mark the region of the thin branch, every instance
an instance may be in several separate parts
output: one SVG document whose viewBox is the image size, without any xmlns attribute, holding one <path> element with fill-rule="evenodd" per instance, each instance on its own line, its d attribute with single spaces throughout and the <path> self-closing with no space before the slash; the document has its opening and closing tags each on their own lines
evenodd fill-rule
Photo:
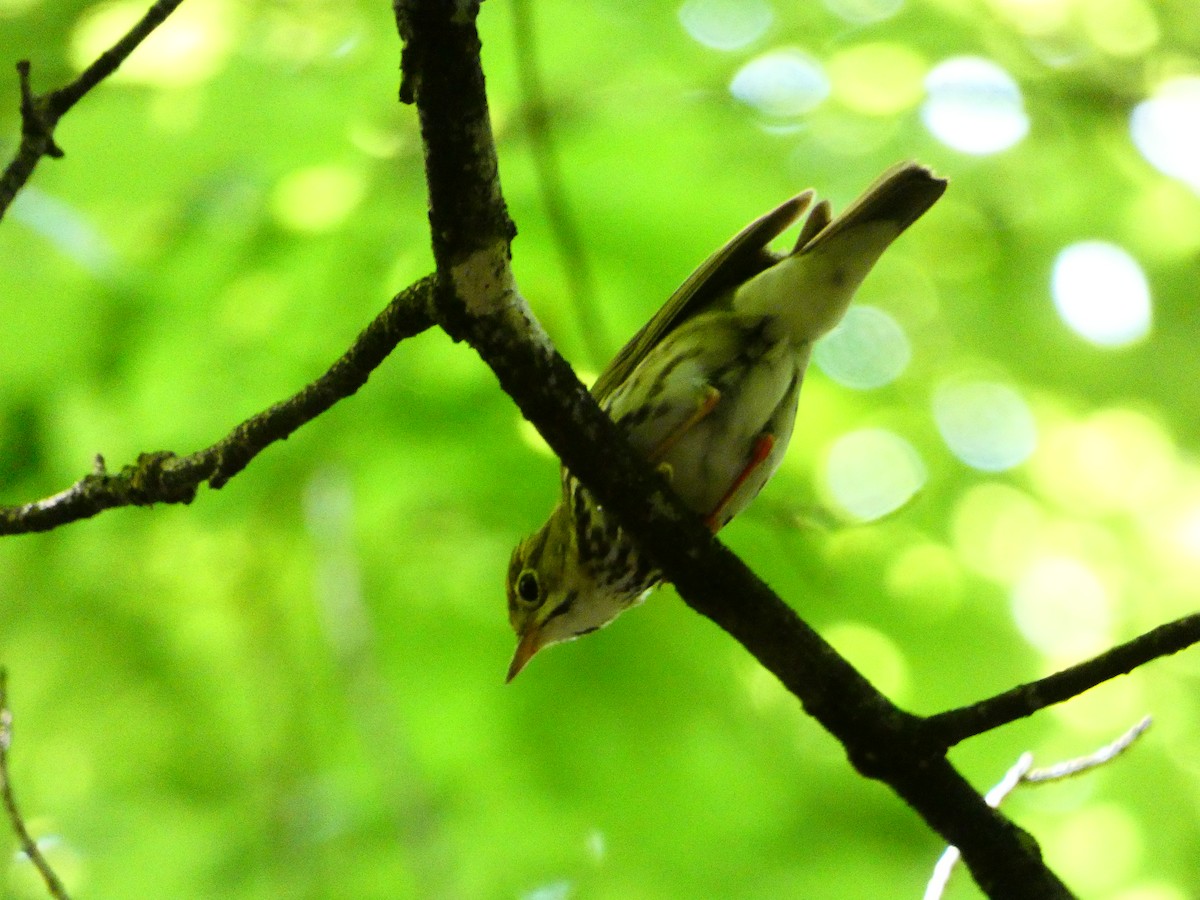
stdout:
<svg viewBox="0 0 1200 900">
<path fill-rule="evenodd" d="M 54 140 L 54 131 L 61 117 L 89 91 L 114 72 L 142 41 L 152 33 L 180 4 L 183 0 L 158 0 L 134 26 L 110 48 L 105 51 L 73 81 L 63 87 L 42 95 L 34 93 L 30 84 L 30 61 L 24 60 L 17 63 L 21 95 L 22 140 L 14 157 L 0 177 L 0 220 L 20 190 L 25 185 L 43 156 L 59 158 L 64 155 Z"/>
<path fill-rule="evenodd" d="M 17 837 L 22 851 L 38 871 L 51 895 L 59 900 L 68 900 L 68 895 L 64 887 L 29 832 L 24 820 L 19 811 L 12 788 L 8 758 L 12 739 L 12 714 L 8 706 L 7 689 L 7 671 L 0 667 L 0 797 L 12 827 Z"/>
<path fill-rule="evenodd" d="M 985 795 L 985 800 L 992 808 L 998 808 L 1005 798 L 1020 785 L 1046 783 L 1078 775 L 1111 761 L 1130 747 L 1150 726 L 1152 719 L 1146 716 L 1117 739 L 1088 755 L 1037 769 L 1033 769 L 1033 756 L 1030 752 L 1023 753 L 997 784 Z M 961 856 L 956 847 L 948 846 L 936 864 L 923 896 L 923 900 L 941 900 L 950 878 Z"/>
<path fill-rule="evenodd" d="M 535 175 L 553 240 L 577 315 L 579 328 L 591 365 L 598 370 L 606 360 L 608 344 L 605 326 L 597 305 L 595 281 L 586 244 L 568 200 L 549 123 L 549 107 L 538 65 L 536 24 L 530 0 L 513 0 L 510 4 L 518 87 L 523 99 L 521 108 L 533 158 Z"/>
<path fill-rule="evenodd" d="M 1050 766 L 1027 771 L 1021 781 L 1029 783 L 1044 783 L 1073 777 L 1110 762 L 1130 748 L 1152 724 L 1153 718 L 1147 715 L 1118 738 L 1090 754 L 1061 762 Z"/>
<path fill-rule="evenodd" d="M 1158 658 L 1173 654 L 1200 642 L 1200 614 L 1193 614 L 1163 625 L 1091 659 L 1034 682 L 1021 685 L 987 699 L 928 717 L 923 726 L 930 741 L 950 747 L 965 739 L 994 729 L 1081 694 L 1094 687 Z"/>
<path fill-rule="evenodd" d="M 899 709 L 877 691 L 714 537 L 674 496 L 646 461 L 637 455 L 550 344 L 518 292 L 508 264 L 513 231 L 500 188 L 475 26 L 478 4 L 394 0 L 398 29 L 404 41 L 400 97 L 417 105 L 425 151 L 434 255 L 440 278 L 435 298 L 439 322 L 455 339 L 466 339 L 498 376 L 501 384 L 564 462 L 637 539 L 693 608 L 714 621 L 752 652 L 846 748 L 850 760 L 863 774 L 886 782 L 950 843 L 960 846 L 976 880 L 991 897 L 1048 899 L 1072 896 L 1044 863 L 1033 839 L 990 807 L 946 759 L 943 748 L 924 742 L 919 720 Z"/>
<path fill-rule="evenodd" d="M 432 325 L 429 309 L 437 278 L 429 275 L 403 291 L 361 332 L 349 349 L 326 372 L 291 397 L 240 423 L 223 440 L 183 458 L 167 451 L 142 454 L 116 474 L 107 474 L 102 465 L 67 489 L 44 499 L 18 506 L 0 507 L 0 535 L 42 531 L 92 516 L 106 509 L 132 505 L 143 506 L 159 503 L 190 503 L 202 482 L 218 490 L 269 445 L 286 438 L 339 401 L 355 393 L 400 341 L 423 331 Z"/>
</svg>

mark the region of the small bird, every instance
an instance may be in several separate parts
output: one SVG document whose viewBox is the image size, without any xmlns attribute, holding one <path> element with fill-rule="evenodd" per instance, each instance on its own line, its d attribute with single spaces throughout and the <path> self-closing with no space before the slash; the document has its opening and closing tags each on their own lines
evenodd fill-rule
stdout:
<svg viewBox="0 0 1200 900">
<path fill-rule="evenodd" d="M 655 465 L 681 500 L 716 534 L 755 497 L 780 464 L 792 433 L 799 390 L 814 342 L 840 322 L 857 288 L 889 245 L 939 199 L 948 183 L 917 163 L 904 162 L 890 168 L 835 220 L 827 200 L 813 206 L 790 253 L 777 255 L 767 247 L 811 206 L 815 193 L 808 189 L 753 222 L 707 259 L 614 358 L 590 390 L 601 406 L 622 429 L 633 447 Z M 519 641 L 506 678 L 511 681 L 541 648 L 595 631 L 643 600 L 662 575 L 615 519 L 565 467 L 561 472 L 561 496 L 545 525 L 514 548 L 507 575 L 507 613 Z"/>
</svg>

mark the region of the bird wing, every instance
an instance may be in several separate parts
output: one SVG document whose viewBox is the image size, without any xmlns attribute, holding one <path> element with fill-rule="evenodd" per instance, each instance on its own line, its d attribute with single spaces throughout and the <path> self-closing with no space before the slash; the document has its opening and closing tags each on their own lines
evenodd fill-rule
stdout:
<svg viewBox="0 0 1200 900">
<path fill-rule="evenodd" d="M 616 355 L 590 390 L 601 404 L 615 388 L 623 382 L 648 353 L 669 332 L 713 300 L 719 293 L 743 282 L 775 262 L 777 258 L 767 250 L 767 245 L 800 217 L 812 201 L 815 192 L 808 190 L 797 195 L 749 224 L 700 265 Z"/>
</svg>

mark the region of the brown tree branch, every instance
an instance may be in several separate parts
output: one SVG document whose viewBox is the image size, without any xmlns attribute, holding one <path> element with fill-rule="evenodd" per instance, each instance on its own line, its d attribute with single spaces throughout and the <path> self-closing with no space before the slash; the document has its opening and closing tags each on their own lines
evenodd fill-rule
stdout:
<svg viewBox="0 0 1200 900">
<path fill-rule="evenodd" d="M 117 506 L 190 501 L 201 482 L 218 489 L 263 449 L 357 390 L 400 340 L 425 329 L 435 317 L 452 336 L 469 341 L 496 373 L 502 385 L 566 463 L 627 526 L 673 580 L 688 603 L 735 637 L 797 696 L 807 711 L 843 742 L 851 762 L 865 775 L 885 781 L 963 854 L 980 886 L 992 897 L 1065 897 L 1069 892 L 1044 865 L 1033 840 L 989 807 L 944 757 L 948 745 L 1046 706 L 1199 639 L 1180 621 L 1143 637 L 1170 632 L 1157 647 L 1135 641 L 1078 667 L 980 703 L 923 720 L 895 707 L 868 683 L 684 509 L 647 464 L 634 453 L 548 341 L 512 283 L 508 251 L 515 232 L 501 194 L 474 21 L 479 5 L 465 0 L 396 0 L 397 23 L 404 40 L 402 99 L 417 103 L 425 145 L 433 245 L 439 271 L 400 294 L 329 371 L 291 398 L 242 423 L 219 443 L 184 458 L 167 452 L 146 454 L 114 476 L 100 470 L 55 496 L 23 506 L 0 509 L 0 534 L 45 530 Z M 39 97 L 30 88 L 28 63 L 20 63 L 23 139 L 16 158 L 0 180 L 0 216 L 43 155 L 61 156 L 52 134 L 59 119 L 75 102 L 110 73 L 181 1 L 157 2 L 139 24 L 67 87 Z"/>
<path fill-rule="evenodd" d="M 88 517 L 110 508 L 133 505 L 142 506 L 158 503 L 190 503 L 202 482 L 218 490 L 270 444 L 287 438 L 297 429 L 358 390 L 400 341 L 423 331 L 431 326 L 430 303 L 437 279 L 429 275 L 401 292 L 359 335 L 349 349 L 326 372 L 291 397 L 242 422 L 219 442 L 182 458 L 168 451 L 143 454 L 115 475 L 101 470 L 86 476 L 67 489 L 48 498 L 17 506 L 0 507 L 0 535 L 43 531 Z"/>
<path fill-rule="evenodd" d="M 140 20 L 121 38 L 87 67 L 76 79 L 63 87 L 41 95 L 34 93 L 30 83 L 31 63 L 25 59 L 17 63 L 21 97 L 22 138 L 14 157 L 0 177 L 0 220 L 44 156 L 59 158 L 65 154 L 54 140 L 54 131 L 61 117 L 89 91 L 114 72 L 139 44 L 155 30 L 180 4 L 183 0 L 157 0 Z"/>
<path fill-rule="evenodd" d="M 501 384 L 564 462 L 624 524 L 673 581 L 686 601 L 736 638 L 800 699 L 806 710 L 842 741 L 853 764 L 865 775 L 885 781 L 937 831 L 960 849 L 977 882 L 991 897 L 1050 898 L 1071 896 L 1063 884 L 1043 863 L 1034 840 L 989 806 L 949 763 L 943 749 L 924 742 L 917 719 L 892 705 L 709 533 L 630 447 L 544 336 L 515 287 L 508 264 L 513 231 L 500 190 L 475 24 L 479 4 L 441 0 L 394 0 L 398 27 L 403 40 L 401 99 L 416 102 L 426 153 L 433 247 L 438 271 L 437 316 L 451 336 L 467 340 L 496 373 Z"/>
<path fill-rule="evenodd" d="M 989 731 L 1034 713 L 1048 706 L 1063 702 L 1158 658 L 1173 654 L 1200 642 L 1200 614 L 1194 614 L 1160 626 L 1091 659 L 1034 682 L 1023 684 L 992 697 L 966 706 L 930 716 L 925 719 L 923 727 L 932 742 L 950 747 L 969 737 Z"/>
<path fill-rule="evenodd" d="M 11 825 L 16 834 L 22 851 L 38 871 L 49 893 L 58 900 L 68 900 L 68 895 L 62 883 L 32 837 L 18 808 L 12 787 L 8 760 L 12 737 L 12 714 L 8 706 L 7 689 L 7 671 L 0 667 L 0 797 Z"/>
</svg>

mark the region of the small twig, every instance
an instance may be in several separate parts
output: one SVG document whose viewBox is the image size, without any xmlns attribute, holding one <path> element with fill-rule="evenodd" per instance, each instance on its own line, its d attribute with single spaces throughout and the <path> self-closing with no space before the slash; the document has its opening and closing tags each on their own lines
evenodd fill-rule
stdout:
<svg viewBox="0 0 1200 900">
<path fill-rule="evenodd" d="M 1081 694 L 1101 684 L 1158 658 L 1176 653 L 1200 641 L 1200 614 L 1194 614 L 1162 625 L 1091 659 L 1034 682 L 1021 685 L 982 701 L 930 716 L 922 724 L 928 739 L 949 748 L 969 737 L 989 731 Z"/>
<path fill-rule="evenodd" d="M 180 4 L 183 0 L 158 0 L 128 32 L 94 61 L 73 81 L 61 88 L 40 96 L 33 91 L 30 82 L 31 63 L 25 59 L 17 63 L 21 96 L 22 140 L 14 157 L 0 177 L 0 219 L 4 215 L 17 193 L 27 182 L 42 157 L 60 158 L 65 154 L 54 140 L 54 130 L 62 116 L 89 91 L 114 72 L 142 41 L 152 33 Z"/>
<path fill-rule="evenodd" d="M 1106 764 L 1127 750 L 1152 724 L 1152 717 L 1147 715 L 1117 739 L 1088 755 L 1065 761 L 1047 767 L 1029 770 L 1021 780 L 1030 783 L 1041 783 L 1059 780 L 1078 775 L 1096 767 Z"/>
<path fill-rule="evenodd" d="M 49 497 L 18 506 L 0 507 L 0 535 L 43 531 L 97 514 L 106 509 L 132 505 L 144 506 L 156 503 L 190 503 L 202 482 L 218 490 L 269 445 L 285 438 L 339 401 L 355 393 L 400 341 L 421 332 L 433 324 L 428 310 L 437 279 L 429 275 L 403 291 L 361 332 L 349 349 L 326 372 L 291 397 L 240 423 L 223 440 L 188 456 L 179 457 L 168 451 L 143 454 L 116 474 L 107 474 L 101 457 L 93 471 L 68 488 Z"/>
<path fill-rule="evenodd" d="M 12 713 L 8 707 L 7 692 L 7 671 L 0 666 L 0 796 L 12 827 L 18 839 L 22 851 L 39 872 L 50 894 L 60 900 L 69 900 L 66 890 L 30 834 L 18 808 L 11 783 L 8 759 L 12 738 Z"/>
<path fill-rule="evenodd" d="M 1042 784 L 1075 776 L 1109 762 L 1129 748 L 1150 726 L 1153 718 L 1146 716 L 1118 738 L 1088 755 L 1068 760 L 1043 768 L 1033 769 L 1033 753 L 1023 753 L 1003 777 L 985 796 L 985 801 L 993 808 L 998 808 L 1005 798 L 1021 784 Z M 962 856 L 956 847 L 948 846 L 936 864 L 923 896 L 923 900 L 941 900 L 953 871 Z"/>
</svg>

